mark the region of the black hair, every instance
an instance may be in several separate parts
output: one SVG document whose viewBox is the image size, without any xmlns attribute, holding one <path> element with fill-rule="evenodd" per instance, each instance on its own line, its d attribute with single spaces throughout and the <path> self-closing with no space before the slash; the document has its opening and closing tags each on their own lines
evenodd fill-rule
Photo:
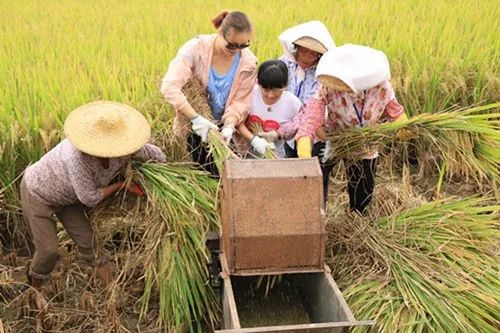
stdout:
<svg viewBox="0 0 500 333">
<path fill-rule="evenodd" d="M 288 69 L 286 65 L 283 61 L 279 60 L 269 60 L 264 62 L 259 66 L 258 71 L 257 77 L 258 83 L 262 88 L 267 89 L 277 89 L 286 88 L 288 81 Z"/>
</svg>

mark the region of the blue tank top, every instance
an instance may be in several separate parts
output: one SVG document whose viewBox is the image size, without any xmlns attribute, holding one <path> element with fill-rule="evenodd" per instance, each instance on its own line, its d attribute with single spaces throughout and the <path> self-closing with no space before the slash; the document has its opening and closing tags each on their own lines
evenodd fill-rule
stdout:
<svg viewBox="0 0 500 333">
<path fill-rule="evenodd" d="M 212 114 L 215 120 L 220 120 L 224 112 L 226 104 L 233 82 L 239 64 L 240 58 L 240 53 L 237 53 L 234 57 L 230 70 L 224 75 L 219 75 L 212 66 L 210 69 L 207 88 L 209 97 L 209 104 L 211 108 Z"/>
</svg>

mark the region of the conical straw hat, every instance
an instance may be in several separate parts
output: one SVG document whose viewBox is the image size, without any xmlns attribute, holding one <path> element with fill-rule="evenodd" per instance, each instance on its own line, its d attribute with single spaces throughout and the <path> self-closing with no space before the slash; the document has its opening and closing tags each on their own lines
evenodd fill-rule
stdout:
<svg viewBox="0 0 500 333">
<path fill-rule="evenodd" d="M 327 48 L 320 42 L 317 40 L 313 38 L 308 36 L 303 36 L 305 37 L 301 37 L 294 42 L 294 44 L 301 46 L 319 53 L 323 55 L 326 51 L 327 53 Z"/>
<path fill-rule="evenodd" d="M 327 75 L 318 75 L 317 77 L 318 81 L 327 87 L 334 90 L 345 92 L 352 92 L 352 89 L 343 81 L 335 77 Z"/>
<path fill-rule="evenodd" d="M 64 131 L 66 136 L 73 145 L 79 150 L 92 156 L 108 158 L 125 156 L 133 153 L 139 150 L 149 140 L 151 133 L 150 125 L 144 116 L 134 108 L 124 104 L 108 101 L 98 101 L 80 106 L 69 114 L 64 125 Z"/>
</svg>

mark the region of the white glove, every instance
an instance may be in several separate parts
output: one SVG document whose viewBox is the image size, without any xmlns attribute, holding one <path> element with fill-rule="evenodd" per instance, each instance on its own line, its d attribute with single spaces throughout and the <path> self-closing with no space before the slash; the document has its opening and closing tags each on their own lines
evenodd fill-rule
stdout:
<svg viewBox="0 0 500 333">
<path fill-rule="evenodd" d="M 234 126 L 230 125 L 223 125 L 225 126 L 221 129 L 221 133 L 226 143 L 229 144 L 232 137 L 235 129 Z"/>
<path fill-rule="evenodd" d="M 192 125 L 192 129 L 196 134 L 200 136 L 203 142 L 207 142 L 208 132 L 211 128 L 212 129 L 218 130 L 218 127 L 209 120 L 204 117 L 200 115 L 195 116 L 192 120 L 191 118 Z"/>
<path fill-rule="evenodd" d="M 325 144 L 325 147 L 321 149 L 322 156 L 321 161 L 323 164 L 330 160 L 331 149 L 331 145 L 330 141 L 327 140 Z"/>
<path fill-rule="evenodd" d="M 265 153 L 266 149 L 275 149 L 275 145 L 272 143 L 267 142 L 266 140 L 260 137 L 256 136 L 255 135 L 250 143 L 253 148 L 258 154 L 262 155 Z"/>
<path fill-rule="evenodd" d="M 260 132 L 256 134 L 256 135 L 265 139 L 269 142 L 275 142 L 279 140 L 279 134 L 274 130 L 267 132 Z"/>
</svg>

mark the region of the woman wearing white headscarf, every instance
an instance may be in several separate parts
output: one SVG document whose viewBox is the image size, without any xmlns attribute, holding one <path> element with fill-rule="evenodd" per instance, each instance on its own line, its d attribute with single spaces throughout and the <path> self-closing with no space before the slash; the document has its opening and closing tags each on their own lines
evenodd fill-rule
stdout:
<svg viewBox="0 0 500 333">
<path fill-rule="evenodd" d="M 288 90 L 300 99 L 304 105 L 308 98 L 313 96 L 318 88 L 318 83 L 315 76 L 316 68 L 319 60 L 324 53 L 334 48 L 335 44 L 328 30 L 324 24 L 319 21 L 311 21 L 289 28 L 280 34 L 279 40 L 283 46 L 284 54 L 280 59 L 287 65 L 289 74 Z"/>
<path fill-rule="evenodd" d="M 309 99 L 303 113 L 298 121 L 298 130 L 296 136 L 298 156 L 302 158 L 311 157 L 311 151 L 312 141 L 316 139 L 316 131 L 323 126 L 328 130 L 344 129 L 354 127 L 370 126 L 385 121 L 394 121 L 404 115 L 404 109 L 396 100 L 394 91 L 390 83 L 390 69 L 386 55 L 382 52 L 365 46 L 346 44 L 324 54 L 319 63 L 316 73 L 320 86 L 315 96 Z M 374 180 L 378 154 L 377 150 L 372 147 L 366 147 L 362 151 L 354 153 L 346 163 L 348 180 L 348 188 L 351 210 L 363 213 L 370 201 L 374 188 Z M 329 175 L 334 165 L 333 161 L 326 161 L 322 160 L 325 202 L 327 197 Z M 325 120 L 325 107 L 327 112 Z"/>
<path fill-rule="evenodd" d="M 314 96 L 319 86 L 319 84 L 315 76 L 317 65 L 322 55 L 329 50 L 335 48 L 335 44 L 325 25 L 319 21 L 311 21 L 297 25 L 286 30 L 280 34 L 279 38 L 284 50 L 284 55 L 279 59 L 284 62 L 288 69 L 288 83 L 287 90 L 298 98 L 304 106 L 308 99 Z M 276 131 L 257 133 L 271 142 L 276 142 L 281 135 Z M 285 143 L 285 149 L 287 157 L 297 157 L 297 153 L 293 141 Z"/>
</svg>

